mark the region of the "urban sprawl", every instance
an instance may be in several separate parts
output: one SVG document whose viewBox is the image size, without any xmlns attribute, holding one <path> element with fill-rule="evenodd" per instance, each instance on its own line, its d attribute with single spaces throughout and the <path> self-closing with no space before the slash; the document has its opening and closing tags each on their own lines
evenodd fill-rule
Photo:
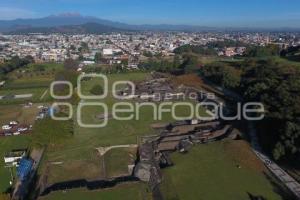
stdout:
<svg viewBox="0 0 300 200">
<path fill-rule="evenodd" d="M 179 47 L 186 45 L 204 46 L 212 42 L 225 41 L 233 41 L 240 42 L 233 46 L 217 47 L 214 48 L 218 56 L 223 56 L 230 57 L 238 55 L 243 55 L 246 50 L 246 45 L 255 45 L 264 46 L 270 44 L 277 44 L 282 48 L 286 48 L 292 46 L 296 46 L 300 44 L 299 33 L 183 33 L 159 33 L 147 32 L 134 34 L 130 33 L 124 34 L 117 33 L 98 35 L 75 35 L 53 34 L 46 35 L 40 34 L 18 35 L 0 35 L 0 61 L 3 62 L 14 56 L 24 57 L 27 56 L 32 56 L 37 63 L 42 62 L 62 62 L 69 58 L 76 59 L 80 59 L 84 65 L 95 64 L 95 56 L 98 52 L 102 57 L 102 64 L 106 64 L 113 65 L 118 64 L 126 68 L 133 69 L 138 68 L 139 64 L 149 57 L 156 56 L 167 57 L 174 56 L 174 50 Z"/>
</svg>

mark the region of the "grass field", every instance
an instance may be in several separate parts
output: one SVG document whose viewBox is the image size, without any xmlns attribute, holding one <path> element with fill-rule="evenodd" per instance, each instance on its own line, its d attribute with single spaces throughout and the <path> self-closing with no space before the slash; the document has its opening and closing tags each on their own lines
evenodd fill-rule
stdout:
<svg viewBox="0 0 300 200">
<path fill-rule="evenodd" d="M 22 124 L 30 125 L 34 124 L 35 120 L 36 117 L 39 111 L 38 106 L 42 104 L 33 104 L 33 106 L 27 108 L 21 105 L 4 105 L 0 106 L 0 125 L 8 124 L 11 121 L 17 121 Z"/>
<path fill-rule="evenodd" d="M 107 126 L 102 128 L 83 128 L 78 125 L 76 119 L 76 113 L 75 111 L 74 126 L 74 135 L 66 140 L 63 145 L 56 145 L 48 147 L 47 152 L 47 156 L 48 160 L 58 162 L 63 162 L 66 167 L 72 163 L 72 162 L 79 167 L 75 168 L 79 171 L 88 169 L 88 166 L 81 165 L 78 163 L 85 163 L 86 158 L 95 153 L 95 149 L 101 146 L 105 146 L 129 144 L 136 144 L 139 138 L 139 137 L 156 133 L 150 126 L 153 123 L 158 122 L 153 117 L 153 108 L 149 106 L 146 106 L 140 109 L 140 120 L 121 121 L 113 119 L 109 119 Z M 118 149 L 107 153 L 105 156 L 105 165 L 108 165 L 106 172 L 106 176 L 118 176 L 127 172 L 127 166 L 129 161 L 132 160 L 125 151 L 124 153 Z M 128 73 L 126 74 L 116 74 L 108 75 L 109 85 L 109 91 L 111 91 L 111 86 L 114 81 L 121 80 L 140 81 L 146 78 L 149 75 L 145 73 Z M 96 116 L 102 113 L 101 109 L 94 107 L 85 107 L 82 111 L 82 121 L 89 123 L 99 123 L 101 122 Z M 84 82 L 82 93 L 89 95 L 89 91 L 93 86 L 95 84 L 101 84 L 101 81 L 94 79 Z M 110 110 L 113 103 L 118 101 L 114 99 L 113 100 L 111 92 L 108 97 L 100 102 L 106 102 Z M 175 121 L 172 118 L 171 113 L 164 113 L 162 121 L 165 122 Z M 187 112 L 185 107 L 178 107 L 177 114 L 181 116 Z M 70 179 L 79 178 L 83 178 L 80 173 L 76 173 L 77 176 L 69 176 Z M 53 182 L 62 180 L 54 177 L 49 177 Z M 98 162 L 101 167 L 101 161 L 98 157 Z M 92 172 L 94 167 L 91 164 L 91 170 Z M 85 177 L 89 177 L 91 176 L 86 174 Z M 101 171 L 99 168 L 99 172 L 101 175 Z"/>
<path fill-rule="evenodd" d="M 0 124 L 1 126 L 8 123 L 10 122 L 8 121 L 15 120 L 21 115 L 20 110 L 23 107 L 19 106 L 0 106 Z"/>
<path fill-rule="evenodd" d="M 128 171 L 128 165 L 130 165 L 135 164 L 137 149 L 135 148 L 129 149 L 131 148 L 121 148 L 119 149 L 113 149 L 108 152 L 104 155 L 105 162 L 106 176 L 109 177 L 115 177 L 130 175 Z"/>
<path fill-rule="evenodd" d="M 133 183 L 135 184 L 125 184 L 117 186 L 112 189 L 106 189 L 94 191 L 88 191 L 83 189 L 68 191 L 66 193 L 60 192 L 56 192 L 49 195 L 45 197 L 38 199 L 41 200 L 84 200 L 82 199 L 91 200 L 151 200 L 151 194 L 147 191 L 147 187 L 143 184 L 137 183 Z"/>
<path fill-rule="evenodd" d="M 100 157 L 96 154 L 95 150 L 94 152 L 84 159 L 67 161 L 61 164 L 56 165 L 52 165 L 49 167 L 48 182 L 49 185 L 59 182 L 82 179 L 91 180 L 95 180 L 103 178 L 102 175 L 102 163 Z M 88 169 L 89 170 L 84 170 L 84 169 Z"/>
<path fill-rule="evenodd" d="M 32 94 L 33 96 L 29 98 L 19 99 L 1 99 L 0 104 L 18 104 L 30 101 L 33 102 L 46 102 L 51 100 L 50 96 L 49 91 L 43 96 L 44 93 L 48 90 L 51 83 L 54 79 L 57 72 L 63 68 L 63 64 L 51 63 L 44 64 L 31 64 L 21 69 L 13 71 L 7 75 L 8 80 L 6 82 L 3 88 L 0 88 L 0 96 L 13 95 L 28 94 Z"/>
<path fill-rule="evenodd" d="M 22 69 L 16 70 L 8 75 L 9 80 L 6 86 L 6 87 L 13 88 L 24 88 L 28 87 L 45 86 L 49 85 L 54 79 L 56 72 L 64 68 L 62 64 L 54 63 L 45 63 L 43 64 L 31 64 Z"/>
<path fill-rule="evenodd" d="M 107 177 L 121 176 L 127 172 L 127 165 L 131 163 L 136 153 L 127 149 L 116 149 L 109 151 L 102 159 L 97 152 L 96 147 L 105 146 L 137 143 L 139 137 L 156 133 L 149 125 L 158 122 L 153 119 L 153 108 L 145 107 L 140 110 L 140 120 L 120 121 L 111 119 L 105 128 L 83 128 L 78 126 L 74 114 L 74 122 L 58 122 L 51 120 L 47 120 L 37 123 L 35 133 L 30 136 L 24 136 L 0 138 L 0 153 L 1 159 L 5 152 L 17 148 L 27 147 L 34 142 L 48 145 L 45 155 L 46 161 L 63 163 L 49 166 L 49 163 L 42 163 L 42 167 L 39 171 L 39 175 L 47 171 L 49 184 L 63 181 L 81 179 L 93 179 L 102 178 L 103 174 Z M 274 188 L 264 175 L 264 167 L 251 152 L 245 143 L 238 141 L 231 142 L 220 142 L 194 147 L 189 153 L 184 155 L 176 153 L 171 156 L 175 166 L 164 170 L 164 183 L 162 189 L 168 199 L 188 199 L 238 200 L 249 199 L 248 193 L 254 195 L 260 195 L 268 199 L 277 200 L 281 199 L 279 195 L 274 192 Z M 55 192 L 41 199 L 47 200 L 92 199 L 116 199 L 129 200 L 151 199 L 145 185 L 139 184 L 125 184 L 112 189 L 95 191 L 75 190 L 64 192 Z M 110 91 L 112 82 L 119 80 L 141 81 L 149 75 L 145 73 L 129 73 L 127 74 L 117 74 L 109 75 Z M 0 121 L 6 121 L 10 118 L 21 117 L 18 113 L 21 107 L 7 106 L 0 110 Z M 99 122 L 95 116 L 101 114 L 101 110 L 94 107 L 85 107 L 82 118 L 88 123 L 95 123 Z M 3 167 L 2 158 L 0 164 L 0 192 L 7 190 L 10 177 L 9 171 Z M 93 85 L 102 83 L 98 80 L 93 79 L 84 83 L 83 92 L 88 95 Z M 108 98 L 100 101 L 107 103 L 110 109 L 115 100 L 110 93 Z M 162 122 L 169 122 L 174 121 L 169 112 L 163 116 Z M 181 107 L 177 110 L 177 114 L 186 114 L 187 110 Z M 103 169 L 103 158 L 105 162 L 105 175 Z"/>
<path fill-rule="evenodd" d="M 176 153 L 171 156 L 172 160 L 175 164 L 174 166 L 166 169 L 162 172 L 165 178 L 163 183 L 162 190 L 167 199 L 174 199 L 195 200 L 193 199 L 204 200 L 210 199 L 217 200 L 248 200 L 250 199 L 249 195 L 261 196 L 267 199 L 277 200 L 282 199 L 275 191 L 277 189 L 269 181 L 264 174 L 265 169 L 261 162 L 257 160 L 255 156 L 250 150 L 249 145 L 242 141 L 223 141 L 204 145 L 195 146 L 188 154 L 182 154 Z"/>
<path fill-rule="evenodd" d="M 42 102 L 46 102 L 51 100 L 51 99 L 48 88 L 41 87 L 39 88 L 19 89 L 0 89 L 0 96 L 13 95 L 19 95 L 28 94 L 32 94 L 32 97 L 27 98 L 13 99 L 0 99 L 0 104 L 18 104 L 28 102 L 37 102 L 35 103 Z M 44 95 L 43 94 L 46 92 L 46 94 Z M 43 95 L 43 98 L 40 97 L 42 97 Z"/>
<path fill-rule="evenodd" d="M 139 135 L 147 134 L 148 127 L 147 123 L 151 122 L 146 120 L 143 124 L 136 123 L 135 121 L 123 122 L 119 122 L 115 120 L 109 122 L 108 127 L 95 129 L 89 128 L 82 128 L 78 126 L 76 120 L 74 123 L 74 133 L 72 137 L 64 140 L 63 144 L 52 145 L 48 147 L 46 154 L 48 161 L 62 162 L 62 165 L 55 166 L 51 166 L 50 169 L 49 179 L 51 183 L 58 182 L 65 180 L 71 180 L 85 178 L 83 179 L 100 178 L 104 175 L 102 169 L 102 160 L 97 154 L 96 148 L 102 146 L 136 143 L 138 134 Z M 129 157 L 127 151 L 127 156 L 124 157 L 124 151 L 114 150 L 105 156 L 105 165 L 108 165 L 107 169 L 109 169 L 105 175 L 108 176 L 117 176 L 123 173 L 127 168 Z M 113 81 L 120 80 L 142 80 L 148 76 L 144 73 L 130 73 L 128 74 L 119 74 L 109 75 L 109 83 L 110 87 Z M 102 112 L 91 106 L 86 108 L 88 109 L 83 111 L 84 115 L 83 117 L 90 123 L 98 123 L 94 117 L 98 114 Z M 84 83 L 83 92 L 87 92 L 84 94 L 89 94 L 89 89 L 95 84 L 100 82 L 94 79 Z M 114 101 L 110 93 L 108 98 L 103 101 L 107 102 L 110 106 Z M 122 163 L 124 165 L 110 169 L 110 166 Z M 126 159 L 126 161 L 122 162 L 122 157 Z M 63 172 L 66 174 L 57 175 Z M 85 171 L 87 173 L 77 173 Z M 109 155 L 113 155 L 112 159 Z"/>
<path fill-rule="evenodd" d="M 47 169 L 48 185 L 60 182 L 83 179 L 88 180 L 97 180 L 116 177 L 129 175 L 128 170 L 128 164 L 134 164 L 135 160 L 136 153 L 136 149 L 124 148 L 118 149 L 113 149 L 109 151 L 101 158 L 99 154 L 95 149 L 90 152 L 86 152 L 85 158 L 73 159 L 68 160 L 58 164 L 54 164 L 48 163 Z M 59 156 L 55 158 L 59 160 Z"/>
</svg>

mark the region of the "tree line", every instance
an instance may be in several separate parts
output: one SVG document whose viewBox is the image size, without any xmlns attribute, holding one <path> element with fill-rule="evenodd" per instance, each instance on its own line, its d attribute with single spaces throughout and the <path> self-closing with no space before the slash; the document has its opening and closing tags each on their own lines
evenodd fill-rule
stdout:
<svg viewBox="0 0 300 200">
<path fill-rule="evenodd" d="M 189 44 L 181 46 L 175 49 L 174 52 L 176 54 L 181 54 L 192 53 L 200 55 L 212 56 L 216 56 L 218 54 L 217 50 L 219 49 L 223 49 L 227 47 L 246 47 L 250 46 L 242 42 L 233 40 L 225 39 L 227 40 L 221 41 L 214 41 L 210 42 L 205 45 L 193 45 Z"/>
</svg>

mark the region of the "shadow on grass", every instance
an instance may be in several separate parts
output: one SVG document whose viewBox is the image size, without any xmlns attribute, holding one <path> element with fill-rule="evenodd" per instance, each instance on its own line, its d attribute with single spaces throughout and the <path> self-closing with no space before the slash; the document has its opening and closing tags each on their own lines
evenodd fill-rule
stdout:
<svg viewBox="0 0 300 200">
<path fill-rule="evenodd" d="M 50 194 L 51 192 L 58 191 L 68 190 L 72 189 L 81 188 L 86 188 L 89 190 L 95 190 L 100 189 L 111 188 L 119 184 L 129 182 L 137 182 L 140 180 L 135 177 L 131 176 L 127 176 L 123 177 L 118 177 L 112 180 L 104 180 L 88 181 L 84 179 L 77 180 L 71 181 L 62 182 L 54 184 L 49 187 L 46 188 L 41 194 L 41 196 L 44 196 Z"/>
<path fill-rule="evenodd" d="M 250 200 L 267 200 L 265 197 L 261 196 L 257 195 L 259 196 L 255 195 L 251 194 L 252 193 L 247 192 L 248 195 Z"/>
<path fill-rule="evenodd" d="M 269 182 L 271 183 L 273 187 L 273 191 L 279 195 L 280 195 L 283 200 L 297 200 L 295 196 L 282 184 L 279 180 L 269 173 L 264 172 L 264 175 Z M 262 199 L 265 200 L 269 200 L 267 199 Z M 250 200 L 252 200 L 251 197 Z"/>
</svg>

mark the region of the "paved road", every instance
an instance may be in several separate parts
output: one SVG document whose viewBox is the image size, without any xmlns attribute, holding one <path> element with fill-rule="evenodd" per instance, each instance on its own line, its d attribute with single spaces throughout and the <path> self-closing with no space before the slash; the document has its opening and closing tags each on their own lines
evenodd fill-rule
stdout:
<svg viewBox="0 0 300 200">
<path fill-rule="evenodd" d="M 32 94 L 23 94 L 19 95 L 15 95 L 14 98 L 16 99 L 29 98 L 30 98 L 34 95 Z"/>
<path fill-rule="evenodd" d="M 263 153 L 259 144 L 253 122 L 249 122 L 248 125 L 248 129 L 249 135 L 251 138 L 251 142 L 252 148 L 254 152 L 257 156 L 273 174 L 275 176 L 297 197 L 300 200 L 300 184 L 292 177 L 280 167 L 280 166 L 275 163 L 267 156 Z"/>
<path fill-rule="evenodd" d="M 34 95 L 32 94 L 21 94 L 19 95 L 14 95 L 11 99 L 7 99 L 10 100 L 17 99 L 30 98 Z M 7 96 L 0 96 L 0 100 L 5 98 Z"/>
<path fill-rule="evenodd" d="M 300 184 L 293 179 L 292 177 L 276 164 L 270 160 L 270 158 L 263 154 L 258 151 L 254 150 L 254 153 L 259 157 L 257 158 L 261 159 L 271 172 L 281 181 L 285 184 L 287 188 L 289 188 L 300 200 Z"/>
</svg>

